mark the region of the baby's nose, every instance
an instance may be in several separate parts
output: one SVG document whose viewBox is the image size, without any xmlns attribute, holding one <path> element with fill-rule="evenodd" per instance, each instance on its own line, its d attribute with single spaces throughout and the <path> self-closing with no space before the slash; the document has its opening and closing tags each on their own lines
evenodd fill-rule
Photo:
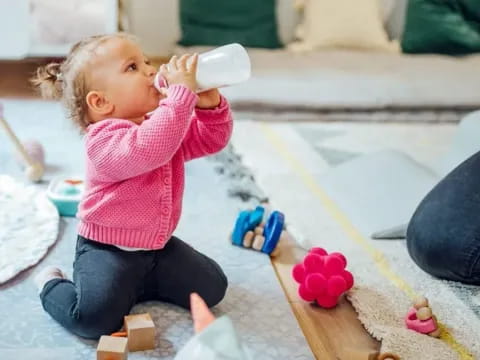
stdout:
<svg viewBox="0 0 480 360">
<path fill-rule="evenodd" d="M 156 70 L 153 66 L 149 65 L 148 65 L 145 71 L 145 72 L 147 76 L 151 77 L 155 76 L 156 72 Z"/>
</svg>

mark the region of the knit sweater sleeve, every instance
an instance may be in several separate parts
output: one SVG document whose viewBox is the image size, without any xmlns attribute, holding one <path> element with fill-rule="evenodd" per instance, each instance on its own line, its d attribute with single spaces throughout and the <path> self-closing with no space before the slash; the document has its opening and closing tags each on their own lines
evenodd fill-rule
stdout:
<svg viewBox="0 0 480 360">
<path fill-rule="evenodd" d="M 108 181 L 121 181 L 147 172 L 166 164 L 179 149 L 190 126 L 192 113 L 197 100 L 196 94 L 184 86 L 174 85 L 169 88 L 168 97 L 160 102 L 159 106 L 150 117 L 139 125 L 127 120 L 115 119 L 102 120 L 88 130 L 86 138 L 87 157 L 94 169 L 97 180 Z"/>
<path fill-rule="evenodd" d="M 215 153 L 223 149 L 227 144 L 232 134 L 233 122 L 231 111 L 227 100 L 222 95 L 221 101 L 218 107 L 214 109 L 202 109 L 196 108 L 188 131 L 182 143 L 182 148 L 184 153 L 184 157 L 186 161 Z"/>
</svg>

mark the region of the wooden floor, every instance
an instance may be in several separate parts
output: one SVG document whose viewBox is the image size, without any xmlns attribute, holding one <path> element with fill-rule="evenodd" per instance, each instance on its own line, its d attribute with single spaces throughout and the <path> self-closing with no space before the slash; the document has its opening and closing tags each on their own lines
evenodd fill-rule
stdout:
<svg viewBox="0 0 480 360">
<path fill-rule="evenodd" d="M 299 248 L 292 242 L 280 243 L 281 251 L 279 256 L 272 259 L 272 264 L 286 295 L 286 298 L 290 305 L 316 358 L 324 360 L 354 360 L 350 358 L 342 356 L 343 351 L 348 348 L 366 352 L 379 349 L 379 343 L 369 336 L 358 320 L 355 310 L 344 298 L 335 309 L 326 310 L 309 304 L 301 300 L 297 294 L 297 285 L 291 277 L 291 268 L 302 259 L 306 252 Z M 37 96 L 31 88 L 28 79 L 34 72 L 40 61 L 31 61 L 27 62 L 0 62 L 0 97 L 12 97 L 33 98 Z"/>
</svg>

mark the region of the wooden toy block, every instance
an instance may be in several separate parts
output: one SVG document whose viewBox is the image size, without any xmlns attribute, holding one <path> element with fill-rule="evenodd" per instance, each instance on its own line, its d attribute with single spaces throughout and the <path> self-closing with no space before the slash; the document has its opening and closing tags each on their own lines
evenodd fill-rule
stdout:
<svg viewBox="0 0 480 360">
<path fill-rule="evenodd" d="M 127 338 L 120 337 L 106 336 L 101 336 L 100 340 L 97 347 L 97 360 L 126 360 L 128 357 L 128 352 L 127 348 L 128 346 L 128 342 Z"/>
<path fill-rule="evenodd" d="M 265 238 L 261 235 L 256 235 L 254 238 L 252 246 L 255 250 L 257 250 L 261 251 L 262 248 L 264 244 Z"/>
<path fill-rule="evenodd" d="M 132 315 L 125 316 L 124 320 L 125 328 L 128 338 L 128 347 L 131 352 L 137 351 L 149 350 L 155 348 L 155 326 L 151 317 L 149 313 L 144 314 Z"/>
<path fill-rule="evenodd" d="M 379 354 L 378 352 L 374 350 L 364 349 L 354 349 L 349 348 L 342 350 L 341 355 L 338 360 L 377 360 Z"/>
<path fill-rule="evenodd" d="M 279 246 L 277 244 L 277 246 L 270 255 L 271 257 L 275 257 L 279 256 L 281 251 L 280 250 Z"/>
<path fill-rule="evenodd" d="M 246 248 L 250 248 L 252 245 L 254 236 L 254 232 L 248 230 L 244 237 L 243 242 L 243 246 Z"/>
<path fill-rule="evenodd" d="M 397 355 L 392 353 L 386 352 L 388 353 L 382 353 L 378 358 L 378 360 L 400 360 L 400 357 Z"/>
</svg>

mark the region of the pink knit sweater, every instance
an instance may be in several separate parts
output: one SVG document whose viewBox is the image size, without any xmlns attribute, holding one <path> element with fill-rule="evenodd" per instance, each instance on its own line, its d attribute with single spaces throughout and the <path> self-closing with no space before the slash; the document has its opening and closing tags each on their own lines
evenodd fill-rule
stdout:
<svg viewBox="0 0 480 360">
<path fill-rule="evenodd" d="M 182 85 L 174 85 L 169 88 L 168 97 L 160 102 L 159 107 L 140 125 L 124 119 L 106 119 L 89 126 L 85 137 L 86 153 L 86 192 L 80 204 L 77 216 L 80 220 L 78 231 L 81 236 L 96 241 L 117 246 L 150 249 L 159 249 L 163 248 L 177 226 L 181 214 L 184 185 L 184 163 L 189 160 L 220 151 L 228 143 L 232 130 L 232 116 L 226 99 L 222 97 L 220 105 L 216 109 L 206 110 L 195 108 L 197 95 Z"/>
</svg>

